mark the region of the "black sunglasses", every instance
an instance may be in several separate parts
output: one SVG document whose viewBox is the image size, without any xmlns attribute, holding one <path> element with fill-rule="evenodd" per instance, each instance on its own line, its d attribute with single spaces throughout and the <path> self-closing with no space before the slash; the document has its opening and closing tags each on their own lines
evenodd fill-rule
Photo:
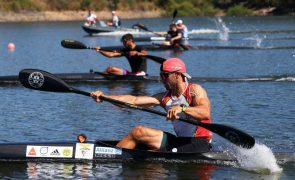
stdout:
<svg viewBox="0 0 295 180">
<path fill-rule="evenodd" d="M 161 72 L 160 75 L 161 78 L 165 80 L 166 79 L 172 74 L 175 72 Z"/>
<path fill-rule="evenodd" d="M 125 39 L 120 42 L 126 43 L 131 41 L 132 42 L 134 41 L 131 39 Z"/>
</svg>

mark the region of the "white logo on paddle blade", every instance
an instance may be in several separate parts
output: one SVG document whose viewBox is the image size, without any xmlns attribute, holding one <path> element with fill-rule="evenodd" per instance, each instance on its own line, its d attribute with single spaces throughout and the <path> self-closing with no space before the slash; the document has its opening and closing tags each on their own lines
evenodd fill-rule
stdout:
<svg viewBox="0 0 295 180">
<path fill-rule="evenodd" d="M 38 72 L 34 72 L 32 73 L 31 73 L 28 79 L 28 81 L 31 87 L 38 88 L 40 88 L 44 83 L 44 77 L 42 73 Z"/>
<path fill-rule="evenodd" d="M 227 137 L 227 138 L 230 142 L 238 144 L 238 142 L 239 144 L 241 140 L 240 139 L 238 134 L 233 131 L 229 131 L 225 133 L 225 137 Z"/>
</svg>

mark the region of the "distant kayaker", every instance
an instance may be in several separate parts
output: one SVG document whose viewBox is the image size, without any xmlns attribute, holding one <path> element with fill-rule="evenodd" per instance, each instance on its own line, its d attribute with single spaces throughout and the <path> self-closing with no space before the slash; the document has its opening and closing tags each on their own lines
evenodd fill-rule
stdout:
<svg viewBox="0 0 295 180">
<path fill-rule="evenodd" d="M 88 10 L 88 16 L 87 16 L 85 25 L 88 26 L 96 26 L 96 24 L 97 16 L 90 10 Z"/>
<path fill-rule="evenodd" d="M 179 117 L 183 118 L 187 118 L 204 123 L 211 123 L 210 116 L 210 102 L 205 89 L 201 85 L 189 83 L 187 79 L 192 78 L 187 74 L 186 67 L 183 61 L 177 58 L 170 58 L 163 63 L 160 70 L 160 75 L 163 83 L 167 91 L 150 96 L 117 95 L 106 95 L 100 91 L 96 91 L 91 93 L 92 98 L 97 102 L 101 102 L 100 97 L 103 96 L 117 100 L 144 107 L 161 106 L 167 111 L 167 120 L 171 120 L 176 135 L 157 129 L 139 125 L 133 128 L 117 145 L 118 147 L 130 149 L 135 149 L 138 144 L 142 144 L 146 146 L 151 150 L 169 151 L 176 152 L 206 152 L 210 150 L 210 144 L 212 136 L 211 132 L 202 127 L 194 125 L 178 120 Z"/>
<path fill-rule="evenodd" d="M 131 68 L 131 71 L 125 70 L 127 69 L 120 68 L 113 66 L 108 67 L 103 73 L 108 74 L 120 75 L 124 75 L 131 74 L 141 76 L 146 75 L 147 67 L 146 57 L 145 59 L 144 55 L 147 55 L 147 53 L 142 47 L 138 46 L 135 44 L 133 35 L 129 34 L 126 34 L 122 36 L 121 40 L 124 46 L 124 48 L 117 52 L 106 51 L 102 50 L 98 47 L 97 46 L 96 51 L 101 53 L 103 55 L 110 58 L 115 57 L 120 57 L 124 56 L 127 58 Z"/>
<path fill-rule="evenodd" d="M 169 31 L 160 33 L 161 32 L 157 32 L 154 34 L 162 35 L 166 35 L 167 40 L 161 43 L 162 45 L 173 46 L 177 46 L 180 42 L 181 44 L 181 40 L 182 36 L 180 30 L 177 29 L 176 24 L 170 24 L 169 29 Z"/>
<path fill-rule="evenodd" d="M 121 26 L 121 21 L 119 17 L 119 16 L 116 15 L 116 11 L 112 11 L 112 21 L 107 23 L 110 27 L 111 26 L 118 28 Z"/>
<path fill-rule="evenodd" d="M 175 24 L 176 24 L 177 29 L 180 30 L 181 34 L 182 34 L 182 38 L 185 39 L 189 38 L 189 34 L 188 29 L 186 25 L 184 25 L 182 20 L 177 20 Z"/>
</svg>

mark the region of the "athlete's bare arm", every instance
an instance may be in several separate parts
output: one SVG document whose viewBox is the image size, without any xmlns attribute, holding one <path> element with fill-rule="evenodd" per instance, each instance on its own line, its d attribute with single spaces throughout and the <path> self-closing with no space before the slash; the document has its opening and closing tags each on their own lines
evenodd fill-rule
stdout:
<svg viewBox="0 0 295 180">
<path fill-rule="evenodd" d="M 184 113 L 194 118 L 199 120 L 208 119 L 210 118 L 210 102 L 206 92 L 200 85 L 195 84 L 193 85 L 192 85 L 190 90 L 192 99 L 192 106 L 190 106 L 186 107 Z M 179 118 L 178 114 L 182 112 L 183 108 L 179 106 L 174 106 L 169 109 L 167 113 L 167 119 L 169 119 L 174 120 Z"/>
<path fill-rule="evenodd" d="M 91 97 L 97 102 L 101 102 L 102 101 L 98 98 L 101 96 L 104 96 L 110 98 L 125 102 L 139 106 L 146 107 L 148 107 L 160 105 L 159 95 L 153 96 L 142 96 L 124 95 L 104 95 L 103 92 L 99 91 L 96 91 L 91 93 Z"/>
<path fill-rule="evenodd" d="M 203 119 L 209 119 L 210 117 L 210 102 L 206 92 L 205 89 L 201 88 L 203 87 L 197 84 L 193 84 L 191 88 L 192 102 L 192 107 L 188 107 L 186 108 L 185 113 L 193 117 L 194 118 L 202 120 Z"/>
<path fill-rule="evenodd" d="M 110 58 L 115 57 L 120 57 L 123 55 L 121 54 L 123 53 L 119 52 L 105 51 L 100 48 L 101 47 L 96 47 L 96 51 L 101 53 L 103 55 Z"/>
</svg>

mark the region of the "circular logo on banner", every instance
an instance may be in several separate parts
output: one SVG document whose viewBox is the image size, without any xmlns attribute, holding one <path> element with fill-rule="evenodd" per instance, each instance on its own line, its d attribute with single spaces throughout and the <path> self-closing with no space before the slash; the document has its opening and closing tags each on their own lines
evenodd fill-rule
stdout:
<svg viewBox="0 0 295 180">
<path fill-rule="evenodd" d="M 227 139 L 231 142 L 235 143 L 239 143 L 240 141 L 239 135 L 236 133 L 232 131 L 229 131 L 225 133 L 225 137 L 227 137 Z"/>
<path fill-rule="evenodd" d="M 34 72 L 32 73 L 31 73 L 28 79 L 28 81 L 31 87 L 38 88 L 40 88 L 44 83 L 44 77 L 42 73 L 40 72 Z"/>
<path fill-rule="evenodd" d="M 48 153 L 48 147 L 41 147 L 40 150 L 40 154 L 44 155 Z"/>
</svg>

